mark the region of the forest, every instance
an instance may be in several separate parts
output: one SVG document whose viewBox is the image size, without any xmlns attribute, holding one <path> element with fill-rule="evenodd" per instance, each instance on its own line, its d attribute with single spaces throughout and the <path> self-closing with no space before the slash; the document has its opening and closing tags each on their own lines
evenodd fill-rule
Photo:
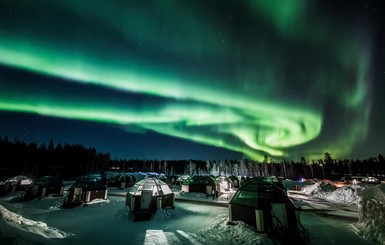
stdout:
<svg viewBox="0 0 385 245">
<path fill-rule="evenodd" d="M 377 157 L 372 157 L 368 159 L 333 159 L 331 153 L 325 152 L 323 159 L 315 159 L 307 160 L 304 156 L 298 161 L 284 159 L 280 161 L 274 161 L 266 156 L 260 160 L 243 159 L 205 160 L 190 159 L 186 160 L 128 159 L 111 159 L 110 153 L 98 152 L 95 148 L 77 144 L 55 144 L 52 139 L 48 144 L 26 143 L 16 139 L 12 141 L 5 137 L 0 139 L 0 181 L 16 175 L 25 175 L 35 179 L 48 174 L 66 180 L 75 179 L 80 176 L 92 173 L 103 173 L 107 171 L 136 172 L 155 172 L 167 175 L 211 175 L 215 176 L 224 175 L 232 175 L 249 177 L 264 176 L 279 176 L 289 179 L 297 180 L 303 178 L 307 179 L 318 178 L 337 180 L 346 175 L 376 176 L 381 177 L 385 175 L 385 157 L 379 153 Z"/>
</svg>

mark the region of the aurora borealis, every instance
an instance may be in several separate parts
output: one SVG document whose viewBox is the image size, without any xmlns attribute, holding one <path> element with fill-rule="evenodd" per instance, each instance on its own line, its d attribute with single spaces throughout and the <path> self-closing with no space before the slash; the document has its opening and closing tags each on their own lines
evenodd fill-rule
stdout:
<svg viewBox="0 0 385 245">
<path fill-rule="evenodd" d="M 383 71 L 379 70 L 377 50 L 381 39 L 380 11 L 384 9 L 379 1 L 325 1 L 303 0 L 196 1 L 178 0 L 154 1 L 7 1 L 0 2 L 0 135 L 35 141 L 73 141 L 102 148 L 117 157 L 134 158 L 204 158 L 209 155 L 197 146 L 203 145 L 213 158 L 219 159 L 237 155 L 259 160 L 266 154 L 273 158 L 318 158 L 328 151 L 335 157 L 362 157 L 375 156 L 384 150 L 385 141 L 373 138 L 384 130 L 375 128 L 371 120 L 378 119 L 379 101 L 378 97 Z M 60 133 L 47 126 L 50 122 L 68 126 Z M 99 132 L 92 132 L 76 125 L 87 127 L 96 124 Z M 105 139 L 102 135 L 119 135 L 119 139 Z M 182 153 L 177 150 L 185 144 L 188 149 Z"/>
</svg>

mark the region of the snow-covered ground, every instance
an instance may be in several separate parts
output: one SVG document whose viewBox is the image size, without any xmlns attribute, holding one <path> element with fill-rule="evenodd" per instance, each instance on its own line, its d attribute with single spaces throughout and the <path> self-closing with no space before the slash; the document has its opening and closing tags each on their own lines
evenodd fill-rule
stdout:
<svg viewBox="0 0 385 245">
<path fill-rule="evenodd" d="M 218 202 L 225 203 L 229 201 L 234 192 L 226 193 L 217 199 L 205 199 L 203 194 L 181 193 L 175 188 L 176 198 L 175 209 L 160 210 L 149 221 L 133 222 L 133 216 L 125 205 L 125 194 L 127 190 L 120 190 L 116 188 L 110 188 L 108 200 L 96 200 L 86 206 L 81 206 L 71 209 L 61 209 L 63 197 L 50 197 L 21 203 L 18 199 L 21 193 L 11 193 L 0 198 L 0 210 L 2 217 L 0 221 L 0 244 L 196 244 L 277 244 L 265 234 L 256 233 L 253 228 L 242 222 L 238 222 L 234 225 L 227 225 L 228 217 L 228 210 L 226 206 L 213 206 L 206 202 Z M 289 195 L 296 204 L 302 208 L 301 217 L 302 224 L 309 230 L 310 238 L 310 244 L 385 244 L 383 219 L 385 212 L 384 200 L 385 184 L 364 188 L 357 185 L 352 185 L 341 188 L 333 188 L 322 182 L 302 186 L 301 191 L 289 191 Z M 195 200 L 196 204 L 183 202 L 182 199 Z"/>
</svg>

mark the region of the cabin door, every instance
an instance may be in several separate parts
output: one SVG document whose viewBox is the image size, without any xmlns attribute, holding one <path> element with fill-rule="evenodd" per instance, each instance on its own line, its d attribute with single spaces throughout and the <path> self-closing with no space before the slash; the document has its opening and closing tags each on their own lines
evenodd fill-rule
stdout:
<svg viewBox="0 0 385 245">
<path fill-rule="evenodd" d="M 149 206 L 151 202 L 152 196 L 152 191 L 142 191 L 141 196 L 141 209 L 147 209 L 151 208 Z"/>
<path fill-rule="evenodd" d="M 212 193 L 212 186 L 206 186 L 206 193 L 209 195 L 213 194 Z"/>
<path fill-rule="evenodd" d="M 272 203 L 272 215 L 276 217 L 286 229 L 290 228 L 288 226 L 287 214 L 286 209 L 286 205 L 283 203 Z"/>
</svg>

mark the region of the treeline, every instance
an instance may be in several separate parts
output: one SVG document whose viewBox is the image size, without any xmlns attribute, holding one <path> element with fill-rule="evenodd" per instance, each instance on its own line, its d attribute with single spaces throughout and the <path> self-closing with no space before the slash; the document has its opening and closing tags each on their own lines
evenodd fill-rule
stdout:
<svg viewBox="0 0 385 245">
<path fill-rule="evenodd" d="M 230 160 L 209 160 L 205 161 L 199 160 L 159 160 L 119 160 L 109 161 L 112 168 L 127 172 L 131 171 L 160 172 L 169 175 L 178 175 L 182 174 L 195 175 L 211 175 L 215 176 L 222 175 L 230 175 L 254 177 L 261 176 L 281 176 L 285 178 L 296 180 L 303 178 L 310 179 L 314 178 L 338 180 L 343 176 L 348 174 L 352 175 L 373 176 L 385 176 L 385 162 L 384 158 L 380 153 L 378 156 L 363 160 L 355 160 L 349 159 L 339 160 L 333 159 L 327 151 L 324 158 L 315 160 L 307 161 L 303 156 L 299 162 L 285 160 L 278 162 L 272 160 L 268 160 L 266 155 L 262 162 L 248 159 Z"/>
<path fill-rule="evenodd" d="M 0 138 L 0 181 L 16 175 L 26 175 L 32 178 L 36 178 L 46 175 L 52 175 L 64 179 L 72 179 L 90 173 L 102 173 L 108 170 L 127 172 L 156 172 L 168 175 L 217 175 L 258 176 L 281 176 L 285 178 L 296 180 L 303 178 L 317 178 L 338 179 L 347 174 L 368 176 L 385 176 L 385 158 L 381 155 L 363 160 L 358 159 L 354 160 L 350 159 L 336 160 L 327 151 L 323 159 L 307 160 L 303 157 L 297 162 L 290 160 L 275 161 L 266 157 L 260 161 L 247 159 L 217 160 L 155 160 L 125 160 L 111 160 L 110 153 L 101 153 L 92 147 L 86 147 L 80 144 L 54 144 L 52 139 L 48 145 L 32 143 L 27 144 L 18 140 L 10 141 L 6 138 Z"/>
<path fill-rule="evenodd" d="M 10 142 L 7 137 L 0 139 L 0 181 L 16 175 L 24 175 L 35 178 L 47 175 L 55 176 L 64 179 L 71 179 L 89 173 L 103 171 L 108 168 L 110 157 L 110 153 L 99 153 L 96 149 L 91 147 L 87 148 L 80 144 L 58 144 L 55 146 L 52 140 L 47 144 L 36 145 L 38 143 L 31 143 L 27 144 L 17 139 Z"/>
</svg>

